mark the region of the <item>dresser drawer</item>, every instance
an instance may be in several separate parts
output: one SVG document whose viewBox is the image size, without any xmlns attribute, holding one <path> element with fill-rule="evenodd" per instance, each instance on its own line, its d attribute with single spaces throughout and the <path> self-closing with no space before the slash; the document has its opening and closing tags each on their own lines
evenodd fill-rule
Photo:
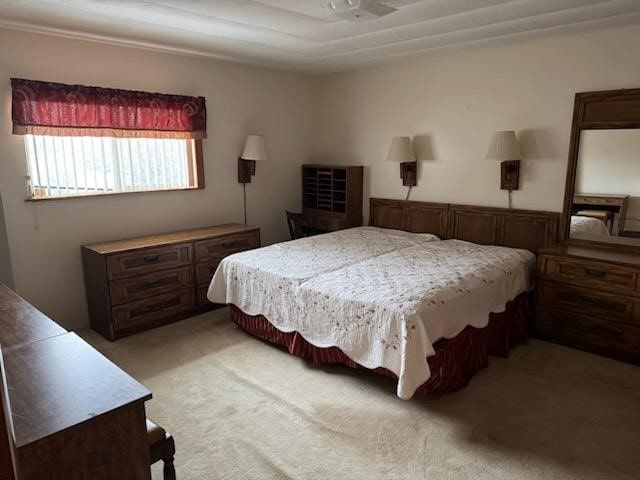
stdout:
<svg viewBox="0 0 640 480">
<path fill-rule="evenodd" d="M 200 263 L 196 265 L 196 284 L 209 284 L 221 260 L 215 258 L 214 260 L 207 262 Z"/>
<path fill-rule="evenodd" d="M 209 285 L 208 284 L 206 285 L 201 285 L 197 287 L 196 298 L 196 305 L 200 307 L 203 306 L 210 305 L 214 305 L 208 300 L 207 295 Z"/>
<path fill-rule="evenodd" d="M 541 259 L 541 271 L 545 277 L 561 281 L 566 281 L 576 285 L 596 288 L 617 293 L 640 294 L 636 291 L 637 281 L 637 271 L 620 266 L 582 260 L 544 256 Z"/>
<path fill-rule="evenodd" d="M 174 269 L 158 271 L 150 274 L 131 277 L 113 281 L 110 284 L 111 304 L 117 305 L 161 294 L 175 291 L 179 289 L 188 287 L 193 285 L 193 271 L 191 266 Z"/>
<path fill-rule="evenodd" d="M 620 199 L 606 197 L 586 196 L 578 195 L 574 195 L 574 203 L 584 205 L 591 205 L 604 206 L 602 205 L 611 206 L 620 206 L 624 202 Z"/>
<path fill-rule="evenodd" d="M 636 363 L 640 362 L 640 329 L 626 324 L 608 321 L 583 315 L 573 314 L 558 310 L 538 306 L 536 310 L 535 324 L 535 331 L 540 336 L 566 345 Z"/>
<path fill-rule="evenodd" d="M 242 251 L 259 247 L 259 238 L 257 232 L 240 233 L 223 237 L 199 241 L 195 242 L 196 254 L 196 262 L 201 262 L 213 260 L 219 261 L 225 256 Z"/>
<path fill-rule="evenodd" d="M 538 287 L 538 302 L 546 306 L 605 319 L 628 323 L 640 327 L 640 298 L 630 297 L 554 282 L 542 281 Z"/>
<path fill-rule="evenodd" d="M 112 255 L 107 258 L 108 270 L 108 275 L 110 279 L 116 279 L 138 274 L 144 274 L 160 270 L 173 268 L 192 264 L 192 243 L 184 243 L 182 244 L 172 245 L 155 248 L 151 248 L 125 253 Z"/>
<path fill-rule="evenodd" d="M 220 260 L 213 260 L 209 262 L 200 263 L 196 265 L 196 281 L 197 285 L 205 283 L 208 285 L 217 269 L 220 264 Z"/>
<path fill-rule="evenodd" d="M 172 318 L 179 318 L 182 313 L 187 312 L 194 307 L 194 288 L 189 288 L 148 298 L 114 307 L 112 310 L 112 314 L 115 330 L 123 330 L 134 328 L 150 327 Z"/>
</svg>

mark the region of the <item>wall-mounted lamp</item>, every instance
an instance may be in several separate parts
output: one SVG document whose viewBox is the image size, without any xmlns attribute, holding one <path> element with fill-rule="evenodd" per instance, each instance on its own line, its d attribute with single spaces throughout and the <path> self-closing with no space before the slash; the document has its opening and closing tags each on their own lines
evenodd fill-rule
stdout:
<svg viewBox="0 0 640 480">
<path fill-rule="evenodd" d="M 417 185 L 417 162 L 411 138 L 407 136 L 399 136 L 397 137 L 393 137 L 387 156 L 387 161 L 400 162 L 400 175 L 403 181 L 403 185 L 409 187 L 409 190 L 407 194 L 407 200 L 412 187 Z"/>
<path fill-rule="evenodd" d="M 512 208 L 512 190 L 519 190 L 519 180 L 521 153 L 515 131 L 496 131 L 493 135 L 486 157 L 488 159 L 493 159 L 501 162 L 501 177 L 500 188 L 509 192 L 508 196 L 509 208 Z"/>
<path fill-rule="evenodd" d="M 243 184 L 244 212 L 244 223 L 247 224 L 246 183 L 251 183 L 251 176 L 255 175 L 256 161 L 264 161 L 268 159 L 264 137 L 261 135 L 248 135 L 241 155 L 238 159 L 238 182 Z"/>
<path fill-rule="evenodd" d="M 251 176 L 255 175 L 255 169 L 256 161 L 263 161 L 268 159 L 264 137 L 261 135 L 248 135 L 241 155 L 238 159 L 238 182 L 245 184 L 251 182 Z"/>
</svg>

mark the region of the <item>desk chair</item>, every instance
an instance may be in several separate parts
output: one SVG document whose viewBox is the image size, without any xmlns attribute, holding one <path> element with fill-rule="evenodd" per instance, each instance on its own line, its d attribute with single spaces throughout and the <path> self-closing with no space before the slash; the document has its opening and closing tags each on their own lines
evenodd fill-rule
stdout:
<svg viewBox="0 0 640 480">
<path fill-rule="evenodd" d="M 176 474 L 174 465 L 175 445 L 173 437 L 162 428 L 148 419 L 146 421 L 147 433 L 147 437 L 150 450 L 150 463 L 153 464 L 161 460 L 164 462 L 163 471 L 163 476 L 164 480 L 176 480 Z"/>
<path fill-rule="evenodd" d="M 300 213 L 295 213 L 285 210 L 291 240 L 306 237 L 311 233 L 311 229 L 304 216 Z"/>
<path fill-rule="evenodd" d="M 610 233 L 612 233 L 615 215 L 615 213 L 610 211 L 602 210 L 581 210 L 576 213 L 577 217 L 578 216 L 588 217 L 597 219 L 603 222 L 607 227 Z"/>
</svg>

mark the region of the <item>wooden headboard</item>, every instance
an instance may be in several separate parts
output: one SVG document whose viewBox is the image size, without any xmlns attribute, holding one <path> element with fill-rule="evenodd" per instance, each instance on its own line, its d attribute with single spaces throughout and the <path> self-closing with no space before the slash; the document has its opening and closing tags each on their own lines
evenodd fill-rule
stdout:
<svg viewBox="0 0 640 480">
<path fill-rule="evenodd" d="M 557 243 L 560 214 L 552 212 L 510 209 L 424 202 L 371 198 L 369 225 L 403 230 L 418 233 L 432 233 L 443 239 L 458 239 L 481 244 L 505 246 L 515 248 L 523 248 L 537 253 L 539 249 Z"/>
</svg>

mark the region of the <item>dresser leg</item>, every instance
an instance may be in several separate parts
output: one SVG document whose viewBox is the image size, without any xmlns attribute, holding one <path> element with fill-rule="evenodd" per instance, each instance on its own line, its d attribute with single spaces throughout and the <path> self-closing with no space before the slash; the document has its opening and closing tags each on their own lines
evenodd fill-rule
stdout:
<svg viewBox="0 0 640 480">
<path fill-rule="evenodd" d="M 167 434 L 165 442 L 165 447 L 163 459 L 164 464 L 163 467 L 163 480 L 176 480 L 176 473 L 174 464 L 175 448 L 175 441 L 171 435 Z"/>
</svg>

